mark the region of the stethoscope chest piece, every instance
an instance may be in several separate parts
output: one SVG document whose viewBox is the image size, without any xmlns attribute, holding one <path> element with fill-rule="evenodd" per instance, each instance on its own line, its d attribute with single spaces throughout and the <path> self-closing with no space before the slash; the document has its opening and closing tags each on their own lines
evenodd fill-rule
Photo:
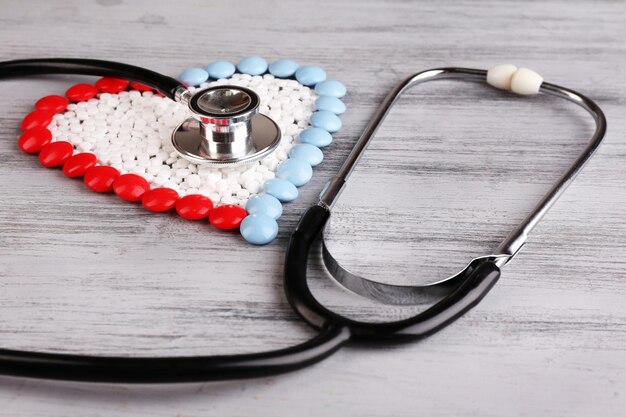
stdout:
<svg viewBox="0 0 626 417">
<path fill-rule="evenodd" d="M 258 113 L 260 98 L 253 90 L 237 86 L 222 85 L 205 89 L 193 94 L 184 94 L 180 99 L 188 105 L 193 116 L 178 125 L 172 134 L 172 144 L 182 157 L 194 163 L 217 166 L 230 166 L 250 163 L 263 158 L 273 152 L 280 143 L 281 135 L 280 129 L 274 121 L 265 115 Z"/>
</svg>

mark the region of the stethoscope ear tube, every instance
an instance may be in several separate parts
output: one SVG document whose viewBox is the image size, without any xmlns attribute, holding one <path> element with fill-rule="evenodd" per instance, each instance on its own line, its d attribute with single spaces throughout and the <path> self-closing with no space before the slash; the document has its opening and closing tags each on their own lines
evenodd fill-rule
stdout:
<svg viewBox="0 0 626 417">
<path fill-rule="evenodd" d="M 325 207 L 317 205 L 310 208 L 305 212 L 289 240 L 285 265 L 285 277 L 284 284 L 286 297 L 294 310 L 312 326 L 318 329 L 345 327 L 349 332 L 351 340 L 373 342 L 405 342 L 423 338 L 437 332 L 453 322 L 478 304 L 492 288 L 500 277 L 500 269 L 494 262 L 487 260 L 477 266 L 448 294 L 426 310 L 407 319 L 383 323 L 372 323 L 353 320 L 331 311 L 319 303 L 312 294 L 308 286 L 307 277 L 308 259 L 311 248 L 321 232 L 330 216 L 330 211 Z"/>
<path fill-rule="evenodd" d="M 180 82 L 175 79 L 141 67 L 110 61 L 89 59 L 45 58 L 43 59 L 26 59 L 0 62 L 0 79 L 14 78 L 34 75 L 55 74 L 75 74 L 112 77 L 126 79 L 144 84 L 156 89 L 170 99 L 175 100 L 177 91 L 185 88 Z"/>
</svg>

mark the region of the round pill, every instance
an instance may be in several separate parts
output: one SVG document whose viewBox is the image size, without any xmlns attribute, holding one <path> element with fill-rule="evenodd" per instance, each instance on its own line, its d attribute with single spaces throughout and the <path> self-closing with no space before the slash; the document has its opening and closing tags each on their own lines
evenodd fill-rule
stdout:
<svg viewBox="0 0 626 417">
<path fill-rule="evenodd" d="M 179 198 L 178 194 L 174 189 L 162 187 L 164 188 L 157 188 L 147 191 L 142 198 L 142 204 L 148 211 L 155 212 L 162 212 L 167 211 L 175 207 L 176 203 Z"/>
<path fill-rule="evenodd" d="M 35 110 L 41 110 L 48 111 L 54 114 L 60 113 L 66 110 L 67 106 L 69 103 L 68 99 L 62 96 L 56 95 L 50 95 L 42 98 L 38 100 L 35 104 Z"/>
<path fill-rule="evenodd" d="M 89 84 L 81 83 L 73 86 L 68 89 L 65 94 L 68 99 L 75 102 L 79 102 L 86 101 L 96 96 L 99 90 L 94 86 Z"/>
<path fill-rule="evenodd" d="M 242 221 L 246 217 L 247 213 L 246 210 L 238 206 L 230 204 L 224 204 L 212 210 L 209 214 L 209 218 L 210 224 L 219 229 L 226 230 L 235 229 L 239 227 Z"/>
<path fill-rule="evenodd" d="M 278 199 L 270 194 L 261 193 L 250 197 L 246 205 L 246 211 L 250 214 L 262 214 L 270 217 L 277 220 L 282 214 L 283 210 L 282 205 Z"/>
<path fill-rule="evenodd" d="M 53 118 L 53 113 L 45 110 L 35 110 L 25 116 L 21 123 L 21 127 L 22 131 L 38 127 L 46 127 L 52 122 Z"/>
<path fill-rule="evenodd" d="M 329 96 L 320 96 L 316 99 L 315 104 L 317 110 L 328 111 L 337 115 L 343 114 L 346 110 L 345 104 L 339 99 L 335 97 Z"/>
<path fill-rule="evenodd" d="M 277 168 L 276 173 L 276 177 L 289 181 L 297 187 L 299 187 L 307 183 L 312 178 L 312 168 L 305 160 L 297 159 L 288 159 L 282 162 Z"/>
<path fill-rule="evenodd" d="M 84 180 L 85 184 L 90 190 L 101 193 L 110 191 L 115 180 L 120 174 L 118 170 L 110 166 L 94 166 L 85 173 Z"/>
<path fill-rule="evenodd" d="M 299 135 L 299 139 L 301 143 L 307 143 L 319 147 L 324 147 L 329 145 L 332 141 L 332 135 L 326 130 L 319 128 L 314 127 L 303 130 Z"/>
<path fill-rule="evenodd" d="M 292 147 L 289 152 L 289 158 L 299 158 L 304 160 L 312 166 L 316 166 L 320 164 L 323 160 L 323 152 L 317 147 L 313 145 L 306 143 L 300 143 L 302 144 L 297 144 Z"/>
<path fill-rule="evenodd" d="M 316 111 L 311 115 L 310 120 L 310 124 L 314 127 L 320 128 L 325 130 L 331 133 L 338 131 L 342 127 L 342 123 L 340 118 L 336 115 L 328 111 Z"/>
<path fill-rule="evenodd" d="M 245 240 L 256 245 L 264 245 L 269 243 L 276 238 L 278 231 L 278 224 L 274 219 L 266 215 L 260 214 L 252 214 L 243 219 L 240 226 L 240 233 Z"/>
<path fill-rule="evenodd" d="M 116 178 L 112 185 L 113 190 L 122 200 L 133 202 L 141 200 L 143 196 L 150 188 L 150 186 L 147 180 L 141 176 L 134 174 L 123 174 Z"/>
<path fill-rule="evenodd" d="M 314 90 L 316 94 L 321 95 L 330 96 L 338 98 L 344 97 L 347 91 L 345 86 L 341 82 L 334 80 L 327 80 L 316 84 Z"/>
<path fill-rule="evenodd" d="M 286 180 L 278 178 L 275 178 L 268 180 L 264 183 L 263 188 L 266 193 L 276 197 L 279 201 L 284 202 L 289 202 L 294 200 L 297 198 L 299 193 L 296 187 L 290 182 Z"/>
<path fill-rule="evenodd" d="M 208 72 L 201 68 L 188 68 L 179 75 L 179 80 L 189 86 L 197 86 L 206 81 L 209 77 Z"/>
<path fill-rule="evenodd" d="M 238 71 L 245 74 L 254 75 L 260 75 L 266 72 L 268 68 L 268 64 L 263 58 L 256 56 L 250 56 L 240 60 L 237 65 Z"/>
<path fill-rule="evenodd" d="M 103 77 L 98 80 L 95 84 L 96 88 L 101 92 L 115 94 L 125 90 L 128 86 L 128 81 L 123 79 L 108 77 Z"/>
<path fill-rule="evenodd" d="M 131 88 L 138 91 L 152 91 L 153 89 L 152 87 L 136 82 L 131 81 L 130 84 L 129 82 Z"/>
<path fill-rule="evenodd" d="M 217 79 L 223 78 L 227 78 L 233 75 L 235 71 L 235 66 L 231 63 L 227 61 L 219 60 L 221 61 L 215 61 L 211 63 L 205 68 L 208 73 L 210 78 Z"/>
<path fill-rule="evenodd" d="M 57 167 L 61 165 L 72 155 L 74 148 L 70 142 L 62 141 L 56 141 L 58 142 L 53 142 L 46 145 L 42 148 L 39 154 L 39 160 L 42 165 L 49 168 L 53 167 Z"/>
<path fill-rule="evenodd" d="M 63 173 L 68 177 L 73 178 L 77 177 L 84 176 L 87 171 L 88 170 L 96 165 L 97 159 L 95 154 L 89 153 L 79 153 L 74 155 L 67 159 L 63 165 Z"/>
<path fill-rule="evenodd" d="M 293 76 L 298 68 L 298 64 L 294 61 L 285 59 L 281 59 L 273 62 L 269 67 L 269 72 L 276 77 L 281 78 L 287 78 Z"/>
<path fill-rule="evenodd" d="M 176 212 L 182 217 L 188 220 L 199 220 L 207 217 L 213 208 L 213 203 L 209 198 L 199 194 L 190 194 L 179 199 L 176 203 Z"/>
<path fill-rule="evenodd" d="M 321 68 L 316 66 L 304 66 L 299 68 L 295 73 L 296 80 L 302 84 L 306 86 L 312 86 L 325 80 L 326 79 L 326 75 L 325 71 Z"/>
<path fill-rule="evenodd" d="M 52 134 L 49 129 L 39 126 L 41 127 L 35 127 L 27 130 L 19 137 L 18 142 L 18 146 L 23 152 L 30 153 L 36 153 L 40 151 L 43 147 L 51 142 L 52 138 Z"/>
</svg>

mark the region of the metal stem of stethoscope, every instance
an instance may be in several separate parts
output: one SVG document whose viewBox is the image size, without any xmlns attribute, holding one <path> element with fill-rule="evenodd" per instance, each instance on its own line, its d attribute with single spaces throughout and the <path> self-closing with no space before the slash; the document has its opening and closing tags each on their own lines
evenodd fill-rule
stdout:
<svg viewBox="0 0 626 417">
<path fill-rule="evenodd" d="M 354 292 L 387 304 L 419 304 L 431 302 L 457 285 L 467 272 L 481 262 L 491 260 L 501 267 L 511 260 L 518 252 L 527 240 L 529 234 L 574 179 L 601 143 L 606 131 L 606 120 L 600 108 L 586 97 L 572 90 L 544 82 L 540 88 L 540 92 L 569 100 L 579 105 L 593 116 L 596 126 L 592 139 L 578 157 L 516 229 L 514 229 L 492 254 L 475 258 L 461 271 L 442 280 L 426 285 L 394 285 L 373 281 L 351 272 L 342 266 L 331 254 L 323 238 L 322 241 L 322 259 L 329 273 L 342 285 Z M 319 205 L 330 211 L 362 156 L 367 147 L 398 98 L 411 87 L 424 82 L 443 79 L 453 79 L 486 82 L 487 71 L 463 68 L 442 68 L 421 72 L 409 77 L 400 83 L 388 93 L 363 132 L 337 174 L 329 182 L 320 196 Z"/>
</svg>

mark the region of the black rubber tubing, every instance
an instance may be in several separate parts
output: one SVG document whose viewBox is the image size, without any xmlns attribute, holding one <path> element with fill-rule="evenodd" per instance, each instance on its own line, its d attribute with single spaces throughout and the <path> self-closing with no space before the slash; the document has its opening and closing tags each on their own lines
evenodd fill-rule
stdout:
<svg viewBox="0 0 626 417">
<path fill-rule="evenodd" d="M 313 206 L 303 215 L 289 242 L 286 256 L 284 281 L 285 293 L 292 308 L 306 321 L 315 328 L 322 329 L 330 325 L 348 327 L 352 340 L 372 342 L 408 342 L 426 337 L 440 330 L 453 322 L 478 304 L 496 283 L 500 276 L 500 268 L 492 262 L 487 261 L 479 265 L 455 288 L 446 296 L 426 310 L 407 319 L 382 323 L 365 322 L 349 319 L 329 310 L 318 302 L 311 293 L 307 281 L 307 266 L 310 248 L 330 217 L 330 211 L 320 206 Z"/>
<path fill-rule="evenodd" d="M 141 83 L 156 89 L 169 98 L 174 100 L 176 90 L 180 87 L 185 87 L 175 79 L 141 67 L 111 61 L 88 59 L 46 58 L 44 59 L 26 59 L 0 62 L 0 79 L 17 78 L 34 75 L 57 74 L 74 74 L 120 78 Z"/>
</svg>

